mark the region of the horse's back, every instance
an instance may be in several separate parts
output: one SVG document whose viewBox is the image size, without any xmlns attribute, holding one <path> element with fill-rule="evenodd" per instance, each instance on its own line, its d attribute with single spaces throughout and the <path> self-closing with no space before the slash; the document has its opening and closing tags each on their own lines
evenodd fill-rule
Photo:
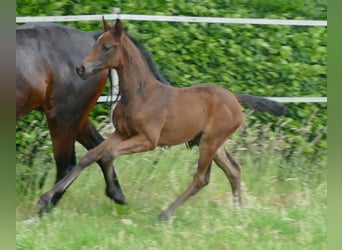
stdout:
<svg viewBox="0 0 342 250">
<path fill-rule="evenodd" d="M 164 138 L 158 143 L 162 145 L 171 145 L 192 140 L 194 138 L 199 134 L 209 132 L 208 129 L 219 126 L 230 127 L 234 130 L 241 125 L 243 116 L 241 107 L 235 95 L 229 91 L 217 85 L 207 83 L 203 83 L 188 87 L 178 88 L 166 86 L 160 86 L 166 90 L 165 92 L 172 92 L 171 93 L 169 98 L 163 98 L 165 101 L 164 105 L 167 109 L 168 116 L 163 129 L 161 137 Z"/>
<path fill-rule="evenodd" d="M 203 113 L 204 107 L 208 114 L 213 113 L 212 107 L 215 107 L 223 105 L 229 107 L 232 111 L 237 113 L 241 111 L 241 107 L 234 93 L 230 92 L 230 91 L 220 86 L 214 84 L 208 83 L 201 83 L 189 87 L 181 88 L 177 89 L 178 94 L 180 99 L 182 99 L 182 102 L 195 103 L 199 106 L 203 106 L 202 111 Z"/>
<path fill-rule="evenodd" d="M 60 77 L 66 74 L 65 70 L 71 71 L 74 75 L 74 67 L 69 67 L 72 66 L 77 65 L 94 43 L 94 38 L 88 33 L 69 27 L 56 24 L 46 23 L 48 24 L 37 23 L 35 24 L 27 24 L 20 26 L 16 29 L 16 57 L 17 73 L 30 74 L 34 75 L 38 71 L 48 71 L 48 68 L 52 68 L 56 77 L 57 73 L 61 73 Z M 64 71 L 58 72 L 59 69 Z M 33 73 L 32 71 L 37 71 Z"/>
<path fill-rule="evenodd" d="M 83 84 L 75 72 L 75 67 L 84 56 L 94 43 L 94 37 L 89 33 L 65 26 L 51 23 L 28 23 L 20 26 L 16 28 L 16 88 L 17 110 L 17 118 L 46 104 L 48 95 L 55 91 L 67 91 L 65 88 L 68 83 L 69 92 L 73 85 Z"/>
</svg>

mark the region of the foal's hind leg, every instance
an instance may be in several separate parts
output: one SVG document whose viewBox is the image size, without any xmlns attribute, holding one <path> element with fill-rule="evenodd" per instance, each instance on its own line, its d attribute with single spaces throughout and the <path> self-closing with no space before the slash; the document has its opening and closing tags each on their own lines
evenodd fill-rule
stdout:
<svg viewBox="0 0 342 250">
<path fill-rule="evenodd" d="M 215 153 L 216 148 L 210 148 L 200 147 L 200 158 L 199 158 L 197 171 L 194 176 L 192 183 L 188 187 L 185 192 L 178 197 L 175 201 L 170 204 L 168 208 L 159 214 L 158 219 L 161 220 L 167 220 L 176 210 L 180 206 L 191 196 L 196 194 L 200 190 L 209 183 L 211 167 L 212 160 Z"/>
<path fill-rule="evenodd" d="M 233 198 L 233 204 L 241 206 L 241 168 L 240 166 L 225 149 L 223 144 L 218 150 L 217 149 L 216 155 L 214 158 L 214 162 L 223 170 L 228 179 L 230 183 L 232 188 Z"/>
<path fill-rule="evenodd" d="M 125 198 L 120 185 L 119 180 L 116 174 L 114 166 L 112 164 L 112 159 L 107 157 L 101 157 L 97 162 L 100 166 L 104 176 L 106 184 L 106 195 L 112 199 L 116 202 L 120 204 L 126 204 Z M 77 140 L 84 146 L 89 150 L 95 147 L 101 143 L 104 139 L 96 129 L 92 123 L 88 119 L 85 125 L 83 125 L 77 136 Z"/>
</svg>

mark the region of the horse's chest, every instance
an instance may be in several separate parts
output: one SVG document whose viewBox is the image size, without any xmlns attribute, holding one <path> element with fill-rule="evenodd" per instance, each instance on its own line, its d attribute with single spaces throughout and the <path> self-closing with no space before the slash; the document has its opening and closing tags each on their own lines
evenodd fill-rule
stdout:
<svg viewBox="0 0 342 250">
<path fill-rule="evenodd" d="M 118 111 L 114 110 L 113 115 L 113 124 L 115 128 L 115 130 L 127 138 L 134 136 L 136 133 L 137 135 L 137 123 L 136 119 L 134 119 L 132 115 L 128 112 L 122 111 L 124 110 Z"/>
</svg>

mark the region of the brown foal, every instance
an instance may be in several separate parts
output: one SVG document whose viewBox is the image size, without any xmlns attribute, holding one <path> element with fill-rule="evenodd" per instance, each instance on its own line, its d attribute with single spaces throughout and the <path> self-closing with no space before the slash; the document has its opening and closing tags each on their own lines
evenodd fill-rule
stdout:
<svg viewBox="0 0 342 250">
<path fill-rule="evenodd" d="M 231 184 L 234 202 L 241 205 L 241 167 L 224 148 L 224 143 L 239 127 L 243 121 L 243 113 L 239 102 L 243 102 L 252 108 L 278 115 L 283 113 L 284 107 L 277 103 L 268 99 L 249 95 L 236 95 L 218 86 L 211 84 L 199 84 L 191 87 L 177 88 L 161 84 L 152 73 L 138 48 L 133 44 L 124 32 L 122 24 L 119 19 L 112 27 L 103 19 L 104 34 L 98 38 L 93 48 L 81 63 L 77 70 L 80 77 L 84 79 L 95 73 L 106 69 L 115 68 L 119 74 L 121 99 L 113 112 L 113 123 L 116 130 L 101 144 L 87 153 L 65 178 L 58 182 L 53 189 L 43 195 L 38 203 L 42 206 L 47 206 L 54 194 L 63 192 L 77 177 L 83 169 L 104 156 L 107 160 L 109 169 L 113 160 L 122 155 L 153 150 L 158 146 L 170 146 L 187 142 L 198 145 L 200 153 L 197 170 L 189 187 L 164 211 L 159 215 L 159 219 L 168 219 L 182 203 L 197 192 L 209 182 L 212 160 L 222 169 Z"/>
</svg>

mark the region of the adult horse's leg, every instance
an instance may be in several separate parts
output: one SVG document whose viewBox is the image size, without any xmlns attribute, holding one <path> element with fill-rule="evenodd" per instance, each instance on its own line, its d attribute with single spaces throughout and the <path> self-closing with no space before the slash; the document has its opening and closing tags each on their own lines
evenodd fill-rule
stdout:
<svg viewBox="0 0 342 250">
<path fill-rule="evenodd" d="M 106 195 L 110 198 L 116 202 L 120 204 L 126 204 L 125 198 L 120 185 L 119 180 L 116 174 L 114 166 L 112 164 L 112 159 L 107 157 L 101 157 L 97 162 L 100 166 L 104 176 L 106 183 Z M 77 139 L 83 146 L 89 150 L 95 147 L 105 140 L 96 129 L 89 119 L 87 119 L 86 123 L 82 126 L 77 135 Z"/>
<path fill-rule="evenodd" d="M 114 133 L 110 135 L 107 139 L 94 148 L 90 150 L 82 157 L 78 163 L 65 177 L 55 184 L 55 186 L 49 191 L 43 194 L 38 202 L 38 206 L 42 209 L 47 208 L 54 197 L 59 194 L 63 193 L 85 168 L 90 166 L 93 163 L 101 159 L 101 158 L 106 159 L 104 168 L 112 168 L 113 156 L 109 153 L 110 149 L 122 141 L 122 139 L 119 135 L 114 132 Z M 112 179 L 111 183 L 115 183 Z"/>
<path fill-rule="evenodd" d="M 71 128 L 66 128 L 63 126 L 57 125 L 50 119 L 47 120 L 49 125 L 51 140 L 52 140 L 53 152 L 56 165 L 56 178 L 55 183 L 56 183 L 65 177 L 70 170 L 76 165 L 75 146 L 76 134 L 76 130 L 72 130 Z M 52 205 L 55 206 L 61 198 L 65 190 L 64 191 L 53 196 L 51 200 Z"/>
<path fill-rule="evenodd" d="M 231 185 L 232 189 L 233 197 L 233 201 L 234 205 L 242 206 L 241 205 L 241 167 L 226 150 L 223 145 L 217 150 L 216 155 L 214 158 L 214 162 L 223 170 L 229 181 Z"/>
</svg>

